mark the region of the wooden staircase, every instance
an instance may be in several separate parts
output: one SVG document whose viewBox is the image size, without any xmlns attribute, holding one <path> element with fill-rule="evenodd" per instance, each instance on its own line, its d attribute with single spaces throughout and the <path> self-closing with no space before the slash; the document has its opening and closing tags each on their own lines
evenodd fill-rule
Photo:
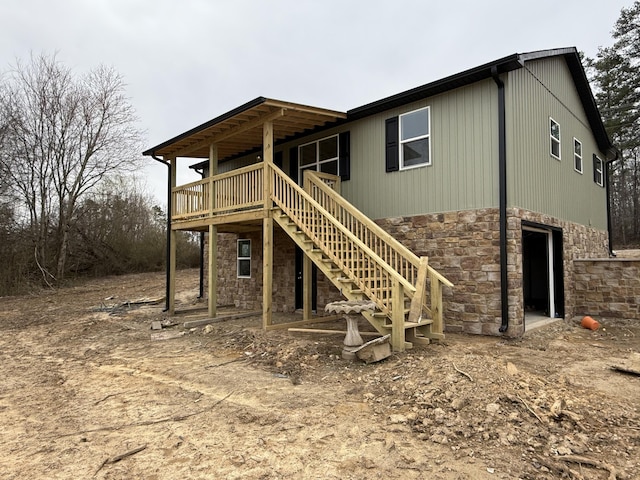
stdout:
<svg viewBox="0 0 640 480">
<path fill-rule="evenodd" d="M 363 315 L 378 332 L 384 335 L 390 333 L 392 348 L 398 352 L 414 345 L 444 338 L 442 312 L 442 285 L 453 286 L 448 280 L 429 266 L 426 256 L 419 258 L 344 199 L 336 190 L 339 186 L 339 177 L 313 172 L 305 172 L 305 189 L 301 188 L 277 167 L 272 166 L 269 177 L 273 218 L 343 295 L 348 300 L 371 300 L 377 305 L 377 311 Z M 430 303 L 426 303 L 428 285 L 430 293 Z"/>
</svg>

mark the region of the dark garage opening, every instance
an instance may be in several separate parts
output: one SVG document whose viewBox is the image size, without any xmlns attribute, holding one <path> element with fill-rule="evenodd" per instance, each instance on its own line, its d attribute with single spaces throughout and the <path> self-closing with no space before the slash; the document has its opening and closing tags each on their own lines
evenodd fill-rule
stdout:
<svg viewBox="0 0 640 480">
<path fill-rule="evenodd" d="M 548 245 L 547 234 L 527 230 L 523 230 L 523 283 L 525 312 L 538 312 L 549 317 L 549 294 L 548 255 Z"/>
<path fill-rule="evenodd" d="M 563 244 L 562 231 L 558 229 L 544 229 L 537 226 L 523 226 L 522 237 L 523 287 L 523 296 L 525 312 L 525 330 L 540 320 L 547 319 L 550 317 L 559 318 L 564 317 Z"/>
</svg>

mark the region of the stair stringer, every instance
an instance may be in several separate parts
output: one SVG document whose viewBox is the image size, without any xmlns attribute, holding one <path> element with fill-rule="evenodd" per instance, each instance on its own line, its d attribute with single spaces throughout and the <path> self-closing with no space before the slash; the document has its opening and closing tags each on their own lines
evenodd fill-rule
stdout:
<svg viewBox="0 0 640 480">
<path fill-rule="evenodd" d="M 347 300 L 358 301 L 369 297 L 357 287 L 356 280 L 349 278 L 347 269 L 340 268 L 322 249 L 322 245 L 318 245 L 302 231 L 298 227 L 292 219 L 277 206 L 273 211 L 273 217 L 276 222 L 288 235 L 304 253 L 341 293 Z M 428 344 L 433 335 L 430 330 L 431 320 L 425 318 L 419 323 L 404 321 L 403 328 L 405 332 L 404 348 L 411 348 L 414 344 Z M 363 312 L 364 318 L 382 335 L 389 334 L 393 328 L 392 312 L 387 309 L 379 309 L 376 313 Z M 403 304 L 403 313 L 405 320 L 409 310 Z M 405 302 L 411 300 L 405 296 Z"/>
</svg>

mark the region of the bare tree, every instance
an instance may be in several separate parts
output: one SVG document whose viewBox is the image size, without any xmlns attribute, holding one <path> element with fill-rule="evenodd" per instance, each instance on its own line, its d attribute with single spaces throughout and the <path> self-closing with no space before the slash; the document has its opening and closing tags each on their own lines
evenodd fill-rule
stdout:
<svg viewBox="0 0 640 480">
<path fill-rule="evenodd" d="M 55 56 L 40 55 L 32 58 L 29 64 L 20 63 L 7 74 L 0 91 L 0 119 L 4 119 L 5 130 L 4 141 L 0 150 L 0 169 L 9 181 L 9 187 L 20 203 L 19 213 L 23 215 L 32 233 L 36 261 L 46 276 L 54 277 L 49 271 L 55 271 L 55 277 L 60 280 L 64 277 L 71 224 L 80 199 L 110 173 L 136 169 L 141 134 L 136 125 L 136 118 L 132 107 L 124 93 L 125 87 L 122 77 L 111 68 L 101 66 L 80 77 L 75 77 L 72 71 L 58 62 Z"/>
</svg>

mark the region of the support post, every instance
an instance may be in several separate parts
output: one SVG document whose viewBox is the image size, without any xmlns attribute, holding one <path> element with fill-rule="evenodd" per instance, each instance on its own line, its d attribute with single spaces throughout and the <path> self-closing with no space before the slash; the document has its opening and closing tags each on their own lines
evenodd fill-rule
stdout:
<svg viewBox="0 0 640 480">
<path fill-rule="evenodd" d="M 422 320 L 423 306 L 425 299 L 425 293 L 426 281 L 428 273 L 428 257 L 422 256 L 424 257 L 420 257 L 420 262 L 417 274 L 416 289 L 414 296 L 411 302 L 410 310 L 408 318 L 408 321 L 418 323 Z"/>
<path fill-rule="evenodd" d="M 263 122 L 263 153 L 264 175 L 263 184 L 264 188 L 263 195 L 264 207 L 266 214 L 263 220 L 263 328 L 266 328 L 272 324 L 273 259 L 273 218 L 271 210 L 271 167 L 273 163 L 273 122 L 270 120 Z"/>
<path fill-rule="evenodd" d="M 217 248 L 217 226 L 213 225 L 209 225 L 208 254 L 208 316 L 211 318 L 215 318 L 217 314 L 217 279 L 218 275 Z"/>
<path fill-rule="evenodd" d="M 170 243 L 169 266 L 170 273 L 169 284 L 169 306 L 168 311 L 169 315 L 175 315 L 175 303 L 176 281 L 176 255 L 177 233 L 175 230 L 171 230 L 170 237 Z"/>
<path fill-rule="evenodd" d="M 273 165 L 273 121 L 265 121 L 263 125 L 263 162 L 264 166 L 263 193 L 264 208 L 268 210 L 272 207 L 271 196 L 272 187 L 271 184 L 271 165 Z"/>
<path fill-rule="evenodd" d="M 391 340 L 391 344 L 393 351 L 398 352 L 404 351 L 405 343 L 405 335 L 404 324 L 405 320 L 404 305 L 404 288 L 401 282 L 393 279 L 392 292 L 392 319 Z"/>
<path fill-rule="evenodd" d="M 169 283 L 168 290 L 168 298 L 167 307 L 169 315 L 175 314 L 175 302 L 176 280 L 176 255 L 177 233 L 173 228 L 168 235 L 169 242 L 168 251 L 169 252 L 168 259 L 169 263 L 168 268 Z M 176 185 L 176 180 L 177 162 L 175 157 L 173 157 L 168 159 L 171 165 L 170 170 L 170 183 L 172 192 Z M 170 216 L 173 215 L 173 207 L 166 214 Z"/>
<path fill-rule="evenodd" d="M 305 252 L 303 255 L 303 319 L 306 320 L 311 319 L 312 315 L 312 261 Z"/>
<path fill-rule="evenodd" d="M 272 292 L 273 270 L 273 216 L 270 214 L 263 219 L 263 306 L 263 328 L 265 329 L 272 324 Z"/>
<path fill-rule="evenodd" d="M 442 296 L 442 284 L 435 276 L 431 276 L 431 311 L 433 323 L 431 327 L 431 332 L 441 336 L 443 333 L 443 311 Z"/>
<path fill-rule="evenodd" d="M 212 318 L 216 317 L 217 313 L 217 281 L 218 273 L 217 250 L 217 225 L 209 225 L 208 260 L 208 316 Z M 211 178 L 217 174 L 218 162 L 218 150 L 217 145 L 211 143 L 209 155 L 209 176 Z M 215 205 L 215 200 L 214 181 L 209 182 L 210 188 L 210 212 L 212 212 Z"/>
</svg>

